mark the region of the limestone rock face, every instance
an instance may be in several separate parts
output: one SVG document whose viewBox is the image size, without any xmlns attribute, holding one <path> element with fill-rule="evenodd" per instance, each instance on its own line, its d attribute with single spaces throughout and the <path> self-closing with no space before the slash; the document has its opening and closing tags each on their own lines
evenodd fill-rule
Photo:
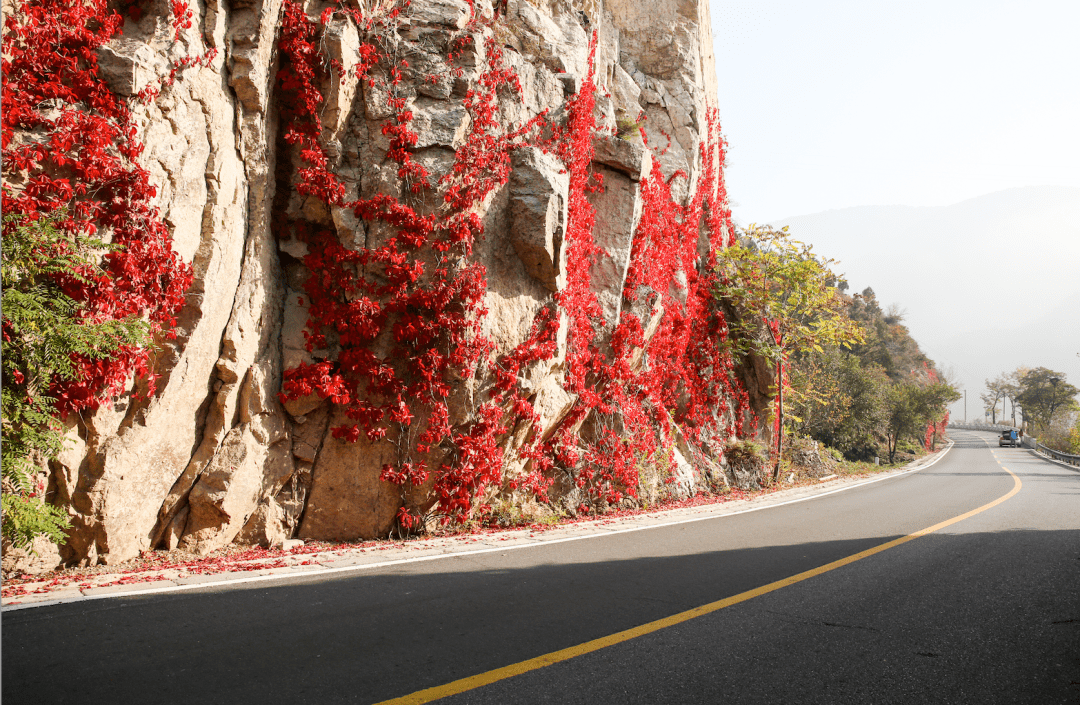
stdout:
<svg viewBox="0 0 1080 705">
<path fill-rule="evenodd" d="M 275 38 L 273 20 L 281 5 L 257 4 L 234 15 L 211 10 L 182 37 L 191 52 L 201 54 L 216 45 L 220 53 L 209 66 L 190 68 L 151 105 L 133 107 L 145 128 L 143 163 L 158 186 L 158 205 L 173 231 L 174 247 L 194 268 L 195 280 L 178 321 L 176 340 L 168 342 L 157 359 L 158 394 L 148 402 L 121 400 L 122 416 L 104 409 L 80 422 L 80 436 L 85 439 L 86 457 L 63 467 L 75 529 L 65 549 L 68 561 L 121 562 L 181 531 L 174 522 L 203 471 L 210 465 L 230 430 L 239 424 L 241 383 L 253 365 L 269 373 L 260 377 L 261 397 L 285 434 L 280 407 L 274 398 L 280 385 L 281 288 L 279 266 L 266 220 L 273 192 L 265 177 L 273 168 L 273 152 L 265 122 L 270 106 L 270 58 Z M 140 90 L 144 68 L 169 65 L 168 44 L 144 21 L 100 51 L 115 91 Z M 234 92 L 222 79 L 236 80 L 242 89 Z M 212 531 L 200 526 L 204 538 Z M 262 477 L 262 466 L 252 472 Z"/>
<path fill-rule="evenodd" d="M 299 538 L 314 538 L 333 541 L 385 536 L 393 526 L 395 516 L 402 503 L 396 487 L 379 480 L 382 465 L 396 461 L 395 447 L 388 443 L 372 443 L 365 439 L 352 443 L 331 437 L 325 440 L 314 467 L 314 478 L 305 514 L 299 529 Z M 335 411 L 331 425 L 345 423 L 344 414 Z"/>
<path fill-rule="evenodd" d="M 284 0 L 251 0 L 226 6 L 212 0 L 191 6 L 195 17 L 176 48 L 149 17 L 127 24 L 124 35 L 98 52 L 103 78 L 117 95 L 132 96 L 163 75 L 179 56 L 218 52 L 209 65 L 189 67 L 150 104 L 131 102 L 146 145 L 143 161 L 158 188 L 157 200 L 181 257 L 193 266 L 195 279 L 171 341 L 165 341 L 156 361 L 158 391 L 148 402 L 132 392 L 74 425 L 71 446 L 52 469 L 57 495 L 70 509 L 74 528 L 64 556 L 69 563 L 120 562 L 149 549 L 178 547 L 205 553 L 234 542 L 278 545 L 290 538 L 345 540 L 388 535 L 401 508 L 423 510 L 433 505 L 429 484 L 407 492 L 379 479 L 384 465 L 400 461 L 396 431 L 379 441 L 346 442 L 332 431 L 354 422 L 318 393 L 281 403 L 285 371 L 331 358 L 337 348 L 333 332 L 318 348 L 305 335 L 312 306 L 305 289 L 318 250 L 284 226 L 300 225 L 334 233 L 343 248 L 374 247 L 395 235 L 384 223 L 361 221 L 351 209 L 331 206 L 297 192 L 298 172 L 307 167 L 299 148 L 285 143 L 279 74 L 284 61 L 278 48 Z M 384 65 L 372 70 L 386 82 L 357 80 L 356 70 L 366 38 L 338 13 L 325 28 L 326 76 L 319 78 L 323 103 L 321 145 L 349 200 L 387 194 L 429 214 L 443 207 L 435 186 L 423 188 L 405 178 L 387 154 L 388 85 L 407 103 L 417 140 L 408 148 L 433 185 L 454 177 L 455 153 L 467 146 L 472 123 L 467 105 L 480 85 L 486 52 L 498 49 L 522 88 L 497 95 L 496 117 L 503 125 L 521 124 L 544 113 L 556 123 L 589 74 L 590 37 L 596 33 L 594 76 L 598 86 L 593 171 L 604 176 L 605 191 L 592 193 L 599 254 L 589 267 L 608 333 L 628 309 L 639 319 L 646 342 L 656 331 L 665 309 L 650 290 L 628 299 L 624 290 L 641 207 L 641 183 L 657 168 L 670 180 L 677 199 L 690 197 L 703 171 L 698 145 L 707 132 L 707 108 L 717 106 L 706 0 L 411 0 L 387 46 L 410 63 L 397 85 Z M 507 182 L 493 189 L 478 209 L 486 233 L 472 254 L 487 276 L 482 328 L 496 360 L 527 340 L 531 324 L 566 282 L 569 175 L 559 159 L 535 146 L 512 150 Z M 567 320 L 555 318 L 555 353 L 518 373 L 537 418 L 499 439 L 515 472 L 528 465 L 514 454 L 532 439 L 550 439 L 578 398 L 566 389 Z M 448 378 L 450 425 L 469 423 L 490 392 L 491 378 Z M 693 448 L 677 449 L 677 488 L 688 493 L 703 475 Z M 750 363 L 743 376 L 763 385 L 772 384 L 768 369 Z M 651 149 L 623 125 L 640 117 Z M 310 0 L 302 6 L 314 22 L 327 6 Z M 436 468 L 446 451 L 434 446 L 427 462 Z M 639 370 L 648 357 L 639 347 L 630 359 Z M 387 350 L 388 340 L 378 339 L 372 349 Z M 349 264 L 363 277 L 364 264 Z"/>
<path fill-rule="evenodd" d="M 567 200 L 569 180 L 559 160 L 533 147 L 515 150 L 512 156 L 512 167 L 510 183 L 510 205 L 512 216 L 511 236 L 514 248 L 529 274 L 552 291 L 557 291 L 560 274 L 564 271 L 566 254 L 563 242 L 567 218 Z"/>
<path fill-rule="evenodd" d="M 596 211 L 596 226 L 594 230 L 594 240 L 601 251 L 590 269 L 590 285 L 602 308 L 605 321 L 612 327 L 619 322 L 628 267 L 633 246 L 633 239 L 641 213 L 640 186 L 628 176 L 605 166 L 597 166 L 595 171 L 603 176 L 604 191 L 592 194 L 590 201 Z"/>
</svg>

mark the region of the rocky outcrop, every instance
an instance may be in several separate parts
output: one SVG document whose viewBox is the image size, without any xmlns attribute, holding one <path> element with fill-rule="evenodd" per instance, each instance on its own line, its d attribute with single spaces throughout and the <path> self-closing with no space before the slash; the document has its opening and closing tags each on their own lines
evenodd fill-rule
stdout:
<svg viewBox="0 0 1080 705">
<path fill-rule="evenodd" d="M 602 164 L 596 164 L 593 171 L 603 178 L 604 189 L 591 195 L 590 201 L 596 212 L 595 242 L 600 251 L 590 269 L 590 285 L 602 308 L 605 322 L 612 327 L 619 323 L 627 273 L 629 267 L 634 235 L 641 215 L 641 203 L 640 186 L 634 178 Z M 651 162 L 651 155 L 645 154 L 646 163 Z M 639 155 L 638 164 L 643 160 Z"/>
<path fill-rule="evenodd" d="M 291 537 L 339 540 L 385 536 L 403 509 L 424 512 L 437 504 L 429 481 L 405 491 L 381 478 L 385 466 L 398 462 L 405 431 L 392 429 L 383 439 L 344 440 L 332 430 L 356 422 L 331 400 L 314 393 L 281 402 L 283 372 L 334 357 L 334 335 L 319 343 L 304 335 L 312 312 L 305 292 L 312 246 L 283 225 L 301 223 L 332 231 L 344 248 L 374 247 L 395 235 L 385 223 L 364 221 L 350 208 L 323 202 L 296 190 L 306 165 L 299 147 L 286 141 L 279 72 L 282 0 L 258 0 L 230 5 L 211 1 L 195 6 L 194 22 L 172 46 L 152 14 L 125 24 L 124 36 L 101 50 L 102 76 L 117 95 L 133 96 L 184 52 L 193 56 L 219 50 L 210 65 L 195 65 L 149 105 L 133 103 L 147 148 L 143 159 L 159 189 L 157 201 L 180 254 L 196 274 L 172 341 L 164 342 L 156 361 L 158 392 L 147 402 L 130 395 L 72 424 L 70 449 L 51 467 L 60 502 L 70 507 L 74 527 L 65 553 L 69 562 L 120 562 L 148 549 L 180 547 L 204 553 L 233 542 L 275 544 Z M 498 94 L 498 121 L 520 125 L 545 112 L 556 126 L 590 74 L 590 39 L 595 32 L 596 127 L 591 171 L 603 177 L 604 189 L 588 195 L 595 212 L 597 253 L 588 268 L 608 337 L 629 311 L 641 324 L 642 337 L 628 360 L 633 370 L 648 367 L 647 344 L 666 312 L 657 292 L 643 290 L 628 298 L 625 291 L 643 206 L 642 185 L 657 169 L 681 204 L 691 200 L 705 172 L 701 149 L 717 98 L 706 0 L 499 0 L 412 0 L 399 19 L 391 50 L 408 59 L 400 91 L 411 112 L 412 159 L 429 173 L 429 188 L 409 182 L 389 156 L 387 84 L 361 81 L 355 74 L 368 39 L 343 15 L 327 23 L 324 39 L 328 70 L 318 140 L 345 192 L 342 203 L 385 193 L 424 213 L 439 213 L 439 179 L 452 179 L 456 153 L 467 145 L 472 125 L 468 103 L 478 86 L 488 39 L 501 48 L 522 89 Z M 508 177 L 477 209 L 486 233 L 471 255 L 487 276 L 480 330 L 491 341 L 493 360 L 527 342 L 537 319 L 566 285 L 570 183 L 566 165 L 549 150 L 524 145 L 511 151 Z M 561 430 L 579 395 L 566 386 L 568 322 L 563 311 L 554 317 L 554 353 L 519 372 L 520 393 L 536 414 L 500 436 L 509 478 L 533 471 L 526 449 Z M 710 452 L 682 437 L 674 423 L 674 491 L 687 492 L 707 481 L 727 482 L 718 434 Z M 447 379 L 449 423 L 456 428 L 471 422 L 495 385 L 493 375 Z M 750 367 L 743 375 L 760 410 L 768 371 Z M 425 461 L 435 469 L 456 451 L 435 445 Z M 315 19 L 325 7 L 313 0 L 303 8 Z M 730 406 L 714 410 L 717 418 L 736 414 Z M 686 272 L 670 286 L 685 292 Z M 386 335 L 372 349 L 390 350 Z M 363 264 L 349 265 L 363 278 Z"/>
<path fill-rule="evenodd" d="M 514 151 L 511 162 L 510 191 L 509 195 L 511 215 L 510 236 L 516 253 L 530 276 L 552 291 L 557 291 L 559 287 L 558 277 L 565 272 L 566 251 L 563 243 L 568 216 L 567 209 L 568 203 L 569 179 L 560 161 L 534 147 L 526 147 Z"/>
</svg>

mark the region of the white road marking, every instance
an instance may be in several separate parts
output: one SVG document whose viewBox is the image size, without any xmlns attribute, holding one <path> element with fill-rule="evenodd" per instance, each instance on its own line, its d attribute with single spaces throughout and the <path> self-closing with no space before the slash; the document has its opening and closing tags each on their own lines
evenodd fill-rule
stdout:
<svg viewBox="0 0 1080 705">
<path fill-rule="evenodd" d="M 533 543 L 397 559 L 360 565 L 318 569 L 302 569 L 297 572 L 236 578 L 181 585 L 154 587 L 116 593 L 85 596 L 69 599 L 5 605 L 3 611 L 42 607 L 58 604 L 183 591 L 260 582 L 287 580 L 300 577 L 314 577 L 451 558 L 517 550 L 674 526 L 750 513 L 816 499 L 882 481 L 902 477 L 931 467 L 941 460 L 955 443 L 951 440 L 935 459 L 928 463 L 904 472 L 872 479 L 821 493 L 773 504 L 749 508 L 725 514 L 694 517 L 657 524 L 614 530 L 601 530 L 596 533 L 548 540 L 541 540 Z"/>
</svg>

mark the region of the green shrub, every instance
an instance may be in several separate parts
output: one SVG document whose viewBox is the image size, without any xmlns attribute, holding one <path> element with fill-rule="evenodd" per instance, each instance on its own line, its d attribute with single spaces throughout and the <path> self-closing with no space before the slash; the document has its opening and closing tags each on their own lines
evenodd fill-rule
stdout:
<svg viewBox="0 0 1080 705">
<path fill-rule="evenodd" d="M 763 444 L 749 439 L 742 439 L 728 444 L 724 449 L 724 453 L 729 465 L 736 471 L 749 473 L 756 476 L 763 470 L 768 460 L 768 452 Z"/>
<path fill-rule="evenodd" d="M 621 139 L 629 141 L 638 134 L 641 126 L 645 121 L 645 116 L 642 114 L 635 118 L 624 116 L 618 117 L 616 121 L 616 136 Z"/>
</svg>

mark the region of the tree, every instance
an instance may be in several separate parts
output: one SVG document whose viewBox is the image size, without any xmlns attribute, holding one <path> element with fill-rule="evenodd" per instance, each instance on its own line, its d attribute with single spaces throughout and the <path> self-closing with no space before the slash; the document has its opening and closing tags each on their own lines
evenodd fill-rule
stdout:
<svg viewBox="0 0 1080 705">
<path fill-rule="evenodd" d="M 718 253 L 718 265 L 721 277 L 714 293 L 742 314 L 749 313 L 757 315 L 742 315 L 728 324 L 734 334 L 729 339 L 737 358 L 753 352 L 775 361 L 809 349 L 821 350 L 824 346 L 837 345 L 849 346 L 863 340 L 862 329 L 845 313 L 846 303 L 834 285 L 838 277 L 828 268 L 836 261 L 814 255 L 810 246 L 790 238 L 786 226 L 778 230 L 753 224 L 741 234 L 738 242 Z M 772 335 L 763 334 L 759 321 L 764 321 Z"/>
<path fill-rule="evenodd" d="M 921 369 L 930 361 L 923 353 L 903 322 L 905 312 L 897 304 L 892 304 L 883 312 L 872 288 L 868 287 L 852 297 L 846 313 L 864 329 L 865 340 L 852 346 L 852 352 L 860 358 L 864 365 L 871 364 L 879 365 L 894 382 L 907 381 L 913 372 Z"/>
<path fill-rule="evenodd" d="M 1080 390 L 1066 381 L 1066 374 L 1043 367 L 1038 367 L 1026 371 L 1019 378 L 1019 390 L 1015 399 L 1023 408 L 1025 418 L 1031 420 L 1036 427 L 1043 429 L 1048 428 L 1058 410 L 1073 410 L 1080 407 L 1075 399 Z"/>
<path fill-rule="evenodd" d="M 947 406 L 961 397 L 953 385 L 944 381 L 933 379 L 928 383 L 908 382 L 895 384 L 890 388 L 886 396 L 887 419 L 886 432 L 890 464 L 894 461 L 899 440 L 906 437 L 916 439 L 922 434 L 930 423 L 936 423 L 945 416 Z"/>
<path fill-rule="evenodd" d="M 865 459 L 874 457 L 879 437 L 883 434 L 886 414 L 885 397 L 891 383 L 883 369 L 874 363 L 863 364 L 859 357 L 836 346 L 819 353 L 814 351 L 800 357 L 791 364 L 791 416 L 794 420 L 793 429 L 838 450 L 851 459 Z"/>
<path fill-rule="evenodd" d="M 998 402 L 1002 399 L 1001 391 L 990 389 L 990 381 L 987 380 L 988 393 L 980 394 L 980 398 L 984 405 L 984 409 L 991 414 L 991 423 L 996 425 L 998 412 Z M 1003 408 L 1001 413 L 1004 413 Z"/>
<path fill-rule="evenodd" d="M 1003 404 L 1001 409 L 1003 417 L 1005 412 L 1005 400 L 1012 400 L 1014 407 L 1017 402 L 1021 387 L 1019 379 L 1028 369 L 1022 367 L 1013 372 L 1002 374 L 992 380 L 988 379 L 985 381 L 987 393 L 979 395 L 986 408 L 992 415 L 992 423 L 997 424 L 997 405 L 1000 400 Z M 1012 420 L 1015 426 L 1015 409 Z"/>
<path fill-rule="evenodd" d="M 63 425 L 56 412 L 50 392 L 55 380 L 75 378 L 80 361 L 105 359 L 123 347 L 149 345 L 149 324 L 139 319 L 94 321 L 86 307 L 67 295 L 61 283 L 82 283 L 103 274 L 97 263 L 97 254 L 114 248 L 101 241 L 63 232 L 55 226 L 61 215 L 18 223 L 6 217 L 2 250 L 2 463 L 2 536 L 16 546 L 27 546 L 39 535 L 59 543 L 68 524 L 66 513 L 45 501 L 45 488 L 39 477 L 40 463 L 61 453 L 64 443 Z"/>
<path fill-rule="evenodd" d="M 863 341 L 862 329 L 845 313 L 846 304 L 835 286 L 839 278 L 828 268 L 835 260 L 816 257 L 810 246 L 790 238 L 787 227 L 779 229 L 751 224 L 741 235 L 737 243 L 717 253 L 719 276 L 714 294 L 733 308 L 738 315 L 729 320 L 729 343 L 736 360 L 753 353 L 774 361 L 777 366 L 777 456 L 773 476 L 778 480 L 784 423 L 783 376 L 784 365 L 789 356 L 812 349 L 819 352 L 826 346 L 844 345 Z"/>
</svg>

